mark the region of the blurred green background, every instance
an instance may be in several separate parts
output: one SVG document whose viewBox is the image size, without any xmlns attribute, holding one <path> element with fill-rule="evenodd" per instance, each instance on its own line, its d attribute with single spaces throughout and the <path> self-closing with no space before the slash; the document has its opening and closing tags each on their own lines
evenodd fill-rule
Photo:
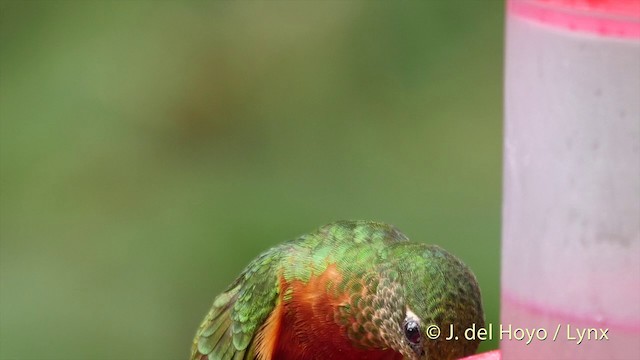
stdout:
<svg viewBox="0 0 640 360">
<path fill-rule="evenodd" d="M 194 331 L 215 297 L 262 250 L 337 219 L 374 219 L 395 224 L 414 240 L 439 244 L 462 258 L 476 272 L 482 289 L 488 322 L 498 322 L 501 149 L 501 109 L 503 5 L 501 1 L 459 1 L 391 2 L 329 1 L 319 2 L 35 1 L 1 1 L 0 14 L 0 359 L 186 359 Z M 497 348 L 497 343 L 487 342 L 480 349 Z"/>
</svg>

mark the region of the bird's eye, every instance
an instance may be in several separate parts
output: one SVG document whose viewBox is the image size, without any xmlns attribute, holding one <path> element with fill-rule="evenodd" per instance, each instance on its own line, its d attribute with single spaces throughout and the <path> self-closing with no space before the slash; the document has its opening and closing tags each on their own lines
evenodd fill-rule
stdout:
<svg viewBox="0 0 640 360">
<path fill-rule="evenodd" d="M 413 344 L 416 344 L 420 342 L 421 338 L 420 329 L 419 330 L 419 325 L 416 321 L 410 320 L 405 323 L 404 328 L 405 336 L 408 341 Z"/>
</svg>

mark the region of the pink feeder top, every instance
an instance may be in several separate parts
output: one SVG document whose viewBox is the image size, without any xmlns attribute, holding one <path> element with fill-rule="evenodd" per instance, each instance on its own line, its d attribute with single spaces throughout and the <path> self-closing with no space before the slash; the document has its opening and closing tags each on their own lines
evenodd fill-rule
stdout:
<svg viewBox="0 0 640 360">
<path fill-rule="evenodd" d="M 640 39 L 640 0 L 508 0 L 508 11 L 512 14 L 536 22 L 577 32 L 594 34 L 606 37 Z"/>
</svg>

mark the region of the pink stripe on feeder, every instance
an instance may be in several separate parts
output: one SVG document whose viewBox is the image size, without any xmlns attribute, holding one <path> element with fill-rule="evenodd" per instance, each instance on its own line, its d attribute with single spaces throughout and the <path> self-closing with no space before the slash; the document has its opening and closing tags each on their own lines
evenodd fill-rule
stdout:
<svg viewBox="0 0 640 360">
<path fill-rule="evenodd" d="M 491 351 L 478 354 L 460 359 L 461 360 L 501 360 L 501 354 L 499 350 L 493 350 L 495 351 Z"/>
<path fill-rule="evenodd" d="M 640 1 L 636 0 L 627 1 L 597 0 L 508 0 L 508 10 L 510 15 L 517 16 L 533 21 L 555 27 L 563 28 L 570 31 L 591 33 L 608 37 L 631 38 L 640 39 Z"/>
</svg>

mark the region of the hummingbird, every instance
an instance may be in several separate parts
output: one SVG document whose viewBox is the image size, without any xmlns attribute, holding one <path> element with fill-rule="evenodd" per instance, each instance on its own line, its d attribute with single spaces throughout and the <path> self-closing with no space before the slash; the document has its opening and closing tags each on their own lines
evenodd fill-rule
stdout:
<svg viewBox="0 0 640 360">
<path fill-rule="evenodd" d="M 464 329 L 484 327 L 484 316 L 479 287 L 475 276 L 463 262 L 439 246 L 411 241 L 394 226 L 378 222 L 360 220 L 335 222 L 265 251 L 250 263 L 233 283 L 213 300 L 213 304 L 197 331 L 193 341 L 190 359 L 195 360 L 318 360 L 341 359 L 392 360 L 425 360 L 454 359 L 475 354 L 480 340 L 476 338 L 466 339 Z"/>
</svg>

